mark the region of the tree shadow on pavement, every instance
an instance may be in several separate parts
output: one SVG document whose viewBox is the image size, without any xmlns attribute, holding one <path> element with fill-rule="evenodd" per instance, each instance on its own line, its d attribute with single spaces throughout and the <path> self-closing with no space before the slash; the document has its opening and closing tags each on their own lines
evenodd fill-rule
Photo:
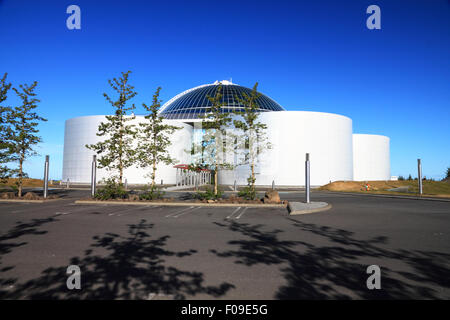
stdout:
<svg viewBox="0 0 450 320">
<path fill-rule="evenodd" d="M 181 258 L 195 254 L 195 250 L 175 252 L 164 249 L 170 236 L 163 236 L 152 240 L 147 232 L 154 224 L 148 224 L 144 219 L 137 224 L 128 225 L 128 233 L 124 236 L 113 233 L 107 233 L 93 238 L 94 242 L 82 257 L 75 257 L 70 260 L 70 265 L 78 265 L 81 270 L 81 290 L 67 290 L 66 280 L 70 276 L 66 273 L 68 265 L 44 270 L 39 278 L 33 279 L 20 285 L 12 292 L 4 293 L 0 298 L 7 299 L 17 299 L 21 298 L 30 299 L 146 299 L 156 294 L 169 296 L 174 299 L 183 299 L 187 296 L 193 296 L 197 294 L 205 294 L 215 297 L 223 296 L 234 285 L 225 282 L 217 286 L 204 286 L 203 273 L 180 270 L 174 267 L 165 266 L 165 257 L 176 257 Z"/>
<path fill-rule="evenodd" d="M 24 236 L 35 235 L 42 235 L 47 233 L 47 231 L 37 229 L 44 225 L 51 222 L 58 221 L 54 218 L 50 217 L 51 218 L 35 219 L 30 222 L 17 222 L 15 226 L 5 234 L 0 237 L 0 274 L 11 270 L 15 268 L 15 266 L 5 266 L 3 263 L 3 256 L 11 252 L 16 248 L 26 245 L 29 242 L 21 241 L 20 238 Z M 4 293 L 4 289 L 13 286 L 17 281 L 17 279 L 5 279 L 2 277 L 0 277 L 0 299 Z"/>
<path fill-rule="evenodd" d="M 344 230 L 304 223 L 296 220 L 290 219 L 306 241 L 280 240 L 281 230 L 263 230 L 264 225 L 254 225 L 232 222 L 215 224 L 245 236 L 244 240 L 231 240 L 228 244 L 236 248 L 221 252 L 210 250 L 219 257 L 235 259 L 235 263 L 242 264 L 250 267 L 257 264 L 278 264 L 286 284 L 280 287 L 273 298 L 280 299 L 424 299 L 449 298 L 449 279 L 450 255 L 444 253 L 385 249 L 388 239 L 384 237 L 377 237 L 365 240 L 355 239 L 352 232 Z M 381 269 L 381 290 L 367 290 L 366 280 L 370 275 L 366 273 L 366 268 L 371 264 L 378 264 Z"/>
</svg>

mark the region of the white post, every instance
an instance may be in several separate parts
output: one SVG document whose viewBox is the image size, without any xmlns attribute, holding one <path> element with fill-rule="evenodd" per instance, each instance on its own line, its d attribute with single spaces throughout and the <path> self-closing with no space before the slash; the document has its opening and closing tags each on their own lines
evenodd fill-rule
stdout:
<svg viewBox="0 0 450 320">
<path fill-rule="evenodd" d="M 419 159 L 417 160 L 418 164 L 418 178 L 419 194 L 421 195 L 423 194 L 422 177 L 422 170 L 421 163 L 421 159 Z"/>
<path fill-rule="evenodd" d="M 92 165 L 91 178 L 91 196 L 94 197 L 96 192 L 96 155 L 93 155 Z"/>
<path fill-rule="evenodd" d="M 194 181 L 195 189 L 197 189 L 198 185 L 198 178 L 197 180 L 198 176 L 196 171 L 194 174 Z"/>
<path fill-rule="evenodd" d="M 44 184 L 43 197 L 46 198 L 47 198 L 48 194 L 48 184 L 49 166 L 49 155 L 46 155 L 45 159 L 44 174 Z"/>
<path fill-rule="evenodd" d="M 305 201 L 306 203 L 310 203 L 310 168 L 309 153 L 306 153 L 305 170 Z"/>
</svg>

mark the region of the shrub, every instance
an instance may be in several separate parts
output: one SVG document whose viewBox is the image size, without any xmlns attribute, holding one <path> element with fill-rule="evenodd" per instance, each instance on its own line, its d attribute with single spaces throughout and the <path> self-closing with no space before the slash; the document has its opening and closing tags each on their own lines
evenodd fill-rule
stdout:
<svg viewBox="0 0 450 320">
<path fill-rule="evenodd" d="M 240 192 L 239 190 L 238 196 L 248 200 L 254 200 L 256 197 L 256 193 L 255 189 L 250 187 L 251 186 L 245 186 Z"/>
<path fill-rule="evenodd" d="M 95 198 L 100 200 L 119 199 L 125 199 L 127 196 L 127 192 L 124 187 L 122 183 L 120 183 L 114 178 L 110 178 L 105 180 L 104 181 L 105 186 L 103 188 L 99 189 L 95 195 Z"/>
<path fill-rule="evenodd" d="M 153 200 L 160 199 L 163 197 L 164 193 L 158 187 L 150 185 L 148 185 L 143 188 L 144 192 L 138 196 L 142 200 Z"/>
<path fill-rule="evenodd" d="M 197 192 L 195 196 L 197 198 L 201 200 L 211 200 L 215 199 L 220 198 L 222 197 L 222 193 L 219 189 L 217 195 L 214 194 L 214 189 L 210 188 L 207 188 L 204 192 L 198 191 Z"/>
<path fill-rule="evenodd" d="M 18 192 L 18 186 L 16 184 L 12 184 L 10 187 L 13 191 L 16 195 Z"/>
<path fill-rule="evenodd" d="M 402 176 L 399 176 L 398 179 L 399 181 L 403 181 L 406 179 Z"/>
<path fill-rule="evenodd" d="M 255 178 L 254 180 L 251 176 L 246 180 L 248 181 L 248 185 L 242 190 L 238 193 L 238 196 L 248 200 L 254 200 L 256 197 L 256 191 L 254 186 Z"/>
</svg>

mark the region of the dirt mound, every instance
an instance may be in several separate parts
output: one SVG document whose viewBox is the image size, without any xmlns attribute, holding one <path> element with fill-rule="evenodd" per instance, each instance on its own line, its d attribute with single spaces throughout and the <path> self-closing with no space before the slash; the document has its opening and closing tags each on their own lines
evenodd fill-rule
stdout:
<svg viewBox="0 0 450 320">
<path fill-rule="evenodd" d="M 42 181 L 44 180 L 38 179 L 24 178 L 22 184 L 23 182 L 23 187 L 42 187 L 44 182 Z M 9 178 L 5 183 L 1 183 L 0 185 L 7 186 L 15 186 L 17 181 L 17 178 Z M 49 181 L 49 184 L 50 185 L 55 185 L 54 183 L 52 184 L 50 182 L 52 182 L 53 181 Z"/>
<path fill-rule="evenodd" d="M 0 198 L 3 199 L 14 199 L 16 197 L 14 192 L 5 192 L 1 194 Z"/>
<path fill-rule="evenodd" d="M 368 185 L 370 191 L 385 190 L 401 187 L 405 184 L 400 181 L 336 181 L 331 183 L 330 183 L 320 187 L 320 190 L 337 191 L 355 192 L 362 191 L 366 191 L 366 185 Z"/>
<path fill-rule="evenodd" d="M 261 200 L 265 203 L 281 203 L 281 200 L 277 191 L 275 190 L 269 190 L 267 191 L 266 192 L 264 198 Z"/>
<path fill-rule="evenodd" d="M 39 200 L 40 198 L 36 193 L 32 192 L 27 192 L 23 197 L 23 199 L 30 200 Z"/>
<path fill-rule="evenodd" d="M 327 184 L 319 188 L 319 190 L 349 192 L 366 192 L 409 195 L 418 193 L 418 184 L 417 180 L 400 180 L 398 181 L 338 181 Z M 423 195 L 432 195 L 440 197 L 450 197 L 450 182 L 423 180 Z M 370 186 L 368 191 L 366 187 L 367 183 Z"/>
</svg>

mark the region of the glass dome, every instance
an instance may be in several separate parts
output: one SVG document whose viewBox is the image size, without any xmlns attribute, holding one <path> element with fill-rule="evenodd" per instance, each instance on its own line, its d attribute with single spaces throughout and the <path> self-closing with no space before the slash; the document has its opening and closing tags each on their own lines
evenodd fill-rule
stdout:
<svg viewBox="0 0 450 320">
<path fill-rule="evenodd" d="M 252 89 L 234 84 L 229 81 L 216 81 L 216 83 L 199 86 L 185 91 L 172 98 L 161 107 L 160 115 L 167 119 L 197 119 L 206 113 L 211 104 L 207 96 L 215 96 L 219 84 L 222 84 L 222 101 L 225 104 L 222 112 L 242 112 L 244 107 L 236 98 L 236 96 L 243 100 L 243 92 L 250 96 Z M 284 111 L 284 108 L 266 95 L 261 94 L 257 101 L 260 112 L 275 111 Z"/>
</svg>

